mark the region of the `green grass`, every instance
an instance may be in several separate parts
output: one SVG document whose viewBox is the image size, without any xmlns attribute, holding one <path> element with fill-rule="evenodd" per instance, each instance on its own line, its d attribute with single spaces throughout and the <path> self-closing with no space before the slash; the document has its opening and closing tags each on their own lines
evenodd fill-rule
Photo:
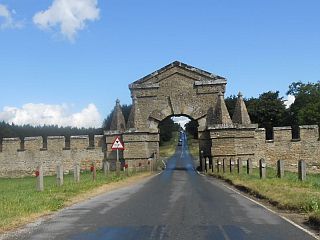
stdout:
<svg viewBox="0 0 320 240">
<path fill-rule="evenodd" d="M 92 174 L 89 172 L 82 173 L 81 176 L 80 183 L 75 183 L 73 180 L 73 175 L 69 174 L 64 176 L 64 185 L 60 187 L 56 186 L 56 180 L 55 176 L 49 176 L 44 178 L 45 191 L 41 192 L 37 192 L 35 189 L 36 185 L 36 177 L 28 177 L 16 179 L 8 179 L 0 178 L 0 232 L 11 228 L 14 226 L 24 223 L 33 216 L 37 216 L 55 211 L 64 207 L 72 198 L 87 192 L 105 184 L 119 181 L 127 177 L 122 173 L 117 177 L 114 173 L 110 173 L 106 178 L 102 172 L 98 171 L 96 181 L 92 181 Z"/>
<path fill-rule="evenodd" d="M 243 169 L 243 173 L 239 175 L 236 173 L 231 174 L 227 173 L 224 174 L 215 172 L 212 174 L 226 180 L 238 188 L 246 191 L 251 194 L 260 198 L 266 199 L 272 204 L 280 209 L 289 210 L 301 213 L 307 213 L 309 216 L 309 220 L 314 223 L 318 222 L 320 227 L 320 174 L 309 174 L 307 177 L 307 181 L 301 182 L 298 178 L 297 173 L 285 172 L 285 177 L 281 179 L 276 177 L 276 170 L 271 168 L 267 169 L 267 179 L 260 179 L 258 169 L 254 169 L 253 174 L 248 176 L 244 167 Z"/>
</svg>

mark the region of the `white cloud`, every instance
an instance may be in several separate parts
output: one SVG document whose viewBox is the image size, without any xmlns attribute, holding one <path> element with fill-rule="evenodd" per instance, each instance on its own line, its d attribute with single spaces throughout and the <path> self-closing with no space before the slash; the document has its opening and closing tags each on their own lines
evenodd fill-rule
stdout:
<svg viewBox="0 0 320 240">
<path fill-rule="evenodd" d="M 191 121 L 189 118 L 182 116 L 178 117 L 172 117 L 172 119 L 174 122 L 179 124 L 184 130 L 185 128 L 185 124 L 186 124 Z"/>
<path fill-rule="evenodd" d="M 53 0 L 52 4 L 47 10 L 36 13 L 33 18 L 33 22 L 41 29 L 52 29 L 59 25 L 61 34 L 66 37 L 71 41 L 73 41 L 77 31 L 82 30 L 86 25 L 86 21 L 93 21 L 98 19 L 100 11 L 97 5 L 97 0 Z"/>
<path fill-rule="evenodd" d="M 15 10 L 10 11 L 6 5 L 0 4 L 0 29 L 13 28 L 20 28 L 24 25 L 22 23 L 15 20 L 14 21 L 13 15 L 16 14 Z"/>
<path fill-rule="evenodd" d="M 288 108 L 292 105 L 290 104 L 293 104 L 295 100 L 295 97 L 292 95 L 288 95 L 287 101 L 286 99 L 285 102 L 286 108 Z"/>
<path fill-rule="evenodd" d="M 20 108 L 12 107 L 4 107 L 3 111 L 0 114 L 0 120 L 18 125 L 29 124 L 35 126 L 47 124 L 46 125 L 70 126 L 77 127 L 100 127 L 102 122 L 100 114 L 94 104 L 90 104 L 79 112 L 75 113 L 71 113 L 71 106 L 66 104 L 58 105 L 53 105 L 28 103 L 24 105 Z"/>
</svg>

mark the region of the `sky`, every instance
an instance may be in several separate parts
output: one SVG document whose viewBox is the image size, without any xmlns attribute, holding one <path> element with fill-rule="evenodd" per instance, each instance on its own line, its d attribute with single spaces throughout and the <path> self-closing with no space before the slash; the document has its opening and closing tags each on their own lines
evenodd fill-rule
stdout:
<svg viewBox="0 0 320 240">
<path fill-rule="evenodd" d="M 299 0 L 228 0 L 163 0 L 159 1 L 141 0 L 130 1 L 114 0 L 0 0 L 0 120 L 22 124 L 50 124 L 69 125 L 81 127 L 99 127 L 103 119 L 111 112 L 118 97 L 122 104 L 131 104 L 129 84 L 176 60 L 227 78 L 228 82 L 226 96 L 240 92 L 246 97 L 258 97 L 262 92 L 279 90 L 286 100 L 288 87 L 293 81 L 314 82 L 320 80 L 320 0 L 303 1 Z"/>
</svg>

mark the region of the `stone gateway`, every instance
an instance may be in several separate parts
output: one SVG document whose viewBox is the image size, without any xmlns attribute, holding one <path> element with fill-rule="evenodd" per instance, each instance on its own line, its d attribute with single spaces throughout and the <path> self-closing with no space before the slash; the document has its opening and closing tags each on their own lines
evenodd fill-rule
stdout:
<svg viewBox="0 0 320 240">
<path fill-rule="evenodd" d="M 180 62 L 174 62 L 129 85 L 132 99 L 132 107 L 128 122 L 126 122 L 121 109 L 120 101 L 117 100 L 110 128 L 102 136 L 83 136 L 71 136 L 70 141 L 63 137 L 49 137 L 45 139 L 41 137 L 9 138 L 0 139 L 0 176 L 5 177 L 23 176 L 32 174 L 40 163 L 43 167 L 44 174 L 53 174 L 58 164 L 63 166 L 64 171 L 73 171 L 75 165 L 79 165 L 83 170 L 95 163 L 98 167 L 102 166 L 103 161 L 108 161 L 112 170 L 116 162 L 116 151 L 112 151 L 112 144 L 118 135 L 125 146 L 125 150 L 120 152 L 120 159 L 124 159 L 129 166 L 146 166 L 151 159 L 157 160 L 159 153 L 159 123 L 167 117 L 176 116 L 186 116 L 198 122 L 199 149 L 202 159 L 199 163 L 203 168 L 203 162 L 215 163 L 240 162 L 247 161 L 256 165 L 261 158 L 265 159 L 268 165 L 276 165 L 277 160 L 284 160 L 287 165 L 296 169 L 296 163 L 300 160 L 305 160 L 308 167 L 319 169 L 320 144 L 318 126 L 300 126 L 300 139 L 292 139 L 291 127 L 274 127 L 274 140 L 266 140 L 265 129 L 259 128 L 257 124 L 252 124 L 241 93 L 239 93 L 234 113 L 231 119 L 224 100 L 227 81 L 225 78 L 185 64 Z"/>
<path fill-rule="evenodd" d="M 301 158 L 305 159 L 311 164 L 318 164 L 316 157 L 319 153 L 318 126 L 300 126 L 301 139 L 292 140 L 291 127 L 274 128 L 274 140 L 268 142 L 265 137 L 265 129 L 258 128 L 258 124 L 252 124 L 241 93 L 239 93 L 234 113 L 231 119 L 225 103 L 224 96 L 227 82 L 225 78 L 191 66 L 176 61 L 136 81 L 129 85 L 133 105 L 128 122 L 125 123 L 119 101 L 117 101 L 110 130 L 105 132 L 107 144 L 107 160 L 112 162 L 115 158 L 114 152 L 110 148 L 110 144 L 116 136 L 120 136 L 125 145 L 125 149 L 122 157 L 132 165 L 137 161 L 145 162 L 150 158 L 157 158 L 159 151 L 159 131 L 158 126 L 161 121 L 168 117 L 175 116 L 186 116 L 198 121 L 199 151 L 205 158 L 209 158 L 210 164 L 219 160 L 245 161 L 249 159 L 256 163 L 262 158 L 266 159 L 269 163 L 275 163 L 280 159 L 288 162 L 295 163 Z"/>
</svg>

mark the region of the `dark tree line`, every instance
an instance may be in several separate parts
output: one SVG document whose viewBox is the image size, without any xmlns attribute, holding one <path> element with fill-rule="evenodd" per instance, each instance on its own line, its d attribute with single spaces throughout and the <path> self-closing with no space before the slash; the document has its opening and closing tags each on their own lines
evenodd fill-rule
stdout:
<svg viewBox="0 0 320 240">
<path fill-rule="evenodd" d="M 267 139 L 273 139 L 273 134 L 272 127 L 292 126 L 293 132 L 293 138 L 299 138 L 298 125 L 309 125 L 311 124 L 320 125 L 320 83 L 319 81 L 315 83 L 311 83 L 293 82 L 289 87 L 287 94 L 295 97 L 294 103 L 288 108 L 286 108 L 285 101 L 282 97 L 279 96 L 279 91 L 271 91 L 260 94 L 258 98 L 250 98 L 244 99 L 250 116 L 253 123 L 258 123 L 260 127 L 266 128 Z M 233 95 L 225 99 L 227 107 L 231 117 L 233 113 L 237 97 Z"/>
<path fill-rule="evenodd" d="M 93 128 L 86 128 L 64 127 L 60 127 L 56 125 L 44 126 L 19 125 L 4 123 L 6 122 L 0 122 L 0 138 L 20 137 L 20 138 L 24 137 L 43 136 L 43 137 L 50 136 L 61 136 L 84 135 L 95 135 L 102 134 L 103 131 L 100 127 L 99 129 Z"/>
<path fill-rule="evenodd" d="M 266 128 L 267 132 L 267 138 L 271 139 L 273 136 L 272 128 L 278 126 L 292 126 L 294 134 L 298 137 L 297 129 L 299 125 L 309 125 L 311 124 L 320 125 L 320 82 L 312 83 L 293 82 L 289 87 L 287 94 L 293 95 L 295 99 L 294 103 L 286 109 L 285 100 L 279 96 L 279 91 L 271 91 L 260 94 L 257 98 L 252 97 L 244 99 L 250 116 L 253 123 L 258 123 L 260 127 Z M 38 126 L 24 125 L 22 126 L 0 122 L 0 138 L 7 137 L 47 136 L 58 136 L 85 135 L 102 134 L 104 129 L 108 129 L 111 123 L 113 110 L 103 122 L 102 128 L 88 128 L 60 127 L 56 125 L 46 126 Z M 177 131 L 178 127 L 171 118 L 167 118 L 159 124 L 161 142 L 168 141 L 172 136 L 172 131 Z M 231 117 L 233 114 L 237 97 L 233 95 L 225 98 L 226 104 Z M 198 126 L 196 120 L 191 120 L 186 126 L 186 131 L 197 138 L 197 130 Z M 126 122 L 128 120 L 132 105 L 123 105 L 122 108 Z"/>
</svg>

